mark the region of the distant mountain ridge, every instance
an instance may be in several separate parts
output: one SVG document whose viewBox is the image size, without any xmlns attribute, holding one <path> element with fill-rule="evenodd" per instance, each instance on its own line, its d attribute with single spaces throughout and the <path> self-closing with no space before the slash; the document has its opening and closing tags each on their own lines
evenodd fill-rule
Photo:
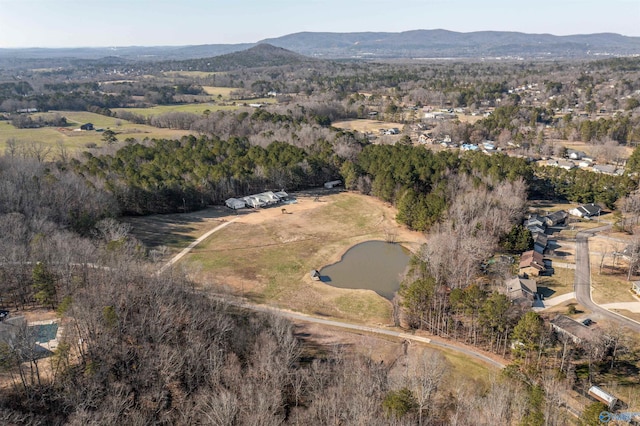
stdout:
<svg viewBox="0 0 640 426">
<path fill-rule="evenodd" d="M 457 58 L 503 57 L 508 56 L 530 58 L 541 57 L 568 58 L 598 56 L 615 56 L 640 55 L 640 37 L 630 37 L 609 33 L 561 36 L 546 34 L 529 34 L 516 32 L 484 31 L 465 33 L 437 29 L 435 30 L 416 30 L 397 33 L 375 32 L 349 33 L 317 33 L 303 32 L 265 40 L 263 42 L 288 49 L 308 56 L 324 56 L 332 58 L 346 58 L 350 57 L 399 58 L 449 57 Z"/>
<path fill-rule="evenodd" d="M 311 58 L 280 47 L 277 47 L 267 43 L 261 43 L 257 45 L 245 50 L 212 57 L 161 62 L 159 66 L 169 69 L 175 69 L 176 65 L 181 69 L 186 69 L 196 71 L 216 72 L 234 70 L 244 68 L 256 68 L 286 65 L 297 65 L 317 61 L 318 59 Z"/>
<path fill-rule="evenodd" d="M 392 58 L 475 58 L 498 57 L 547 58 L 579 58 L 640 55 L 640 37 L 631 37 L 610 33 L 558 36 L 547 34 L 529 34 L 517 32 L 483 31 L 464 33 L 439 29 L 431 30 L 416 30 L 396 33 L 384 32 L 334 33 L 326 32 L 302 32 L 263 40 L 257 43 L 231 44 L 216 44 L 189 46 L 163 46 L 145 47 L 139 46 L 108 48 L 17 49 L 0 49 L 0 59 L 19 59 L 64 58 L 97 59 L 109 56 L 133 60 L 180 60 L 213 57 L 245 50 L 260 44 L 268 44 L 295 52 L 302 55 L 332 59 L 357 58 L 371 59 Z"/>
</svg>

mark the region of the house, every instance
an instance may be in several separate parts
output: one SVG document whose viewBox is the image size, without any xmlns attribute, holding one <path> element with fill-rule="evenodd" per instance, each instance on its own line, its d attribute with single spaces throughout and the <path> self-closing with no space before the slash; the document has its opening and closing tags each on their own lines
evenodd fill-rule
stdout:
<svg viewBox="0 0 640 426">
<path fill-rule="evenodd" d="M 495 143 L 492 141 L 486 141 L 482 143 L 484 150 L 490 152 L 495 150 Z"/>
<path fill-rule="evenodd" d="M 519 268 L 522 273 L 526 273 L 527 275 L 534 274 L 539 275 L 546 270 L 543 259 L 543 255 L 533 250 L 532 250 L 522 253 Z"/>
<path fill-rule="evenodd" d="M 262 200 L 268 205 L 272 205 L 277 204 L 281 201 L 280 199 L 274 192 L 270 191 L 268 191 L 255 195 L 258 197 Z"/>
<path fill-rule="evenodd" d="M 572 161 L 567 161 L 561 160 L 557 162 L 557 166 L 566 170 L 570 170 L 576 167 L 575 163 Z"/>
<path fill-rule="evenodd" d="M 591 168 L 596 172 L 599 173 L 612 175 L 616 174 L 617 168 L 616 170 L 616 166 L 612 165 L 595 165 Z"/>
<path fill-rule="evenodd" d="M 569 214 L 575 216 L 583 218 L 587 218 L 601 214 L 602 210 L 598 205 L 592 203 L 588 204 L 582 205 L 573 209 L 569 210 Z"/>
<path fill-rule="evenodd" d="M 462 144 L 461 146 L 461 150 L 464 151 L 478 151 L 479 149 L 478 145 L 472 144 Z"/>
<path fill-rule="evenodd" d="M 538 215 L 530 215 L 530 217 L 523 222 L 524 227 L 529 228 L 527 227 L 533 226 L 545 227 L 545 222 L 544 218 Z"/>
<path fill-rule="evenodd" d="M 506 281 L 506 295 L 511 301 L 517 304 L 527 304 L 531 305 L 533 301 L 537 298 L 537 285 L 536 281 L 517 276 Z"/>
<path fill-rule="evenodd" d="M 579 151 L 571 149 L 568 149 L 566 153 L 567 157 L 573 160 L 582 160 L 585 156 L 586 158 L 586 153 Z"/>
<path fill-rule="evenodd" d="M 559 315 L 550 321 L 550 323 L 552 328 L 555 332 L 571 339 L 574 343 L 578 344 L 582 342 L 592 340 L 592 334 L 587 326 L 564 315 Z"/>
<path fill-rule="evenodd" d="M 225 205 L 230 208 L 235 210 L 240 209 L 246 207 L 246 202 L 242 199 L 230 198 L 225 201 Z"/>
<path fill-rule="evenodd" d="M 266 206 L 266 202 L 265 202 L 258 197 L 254 195 L 250 195 L 252 196 L 247 196 L 242 198 L 241 200 L 245 202 L 246 207 L 257 208 L 264 207 Z"/>
<path fill-rule="evenodd" d="M 537 253 L 543 254 L 547 246 L 548 242 L 548 237 L 546 234 L 542 233 L 537 233 L 533 235 L 534 245 L 534 251 L 539 252 Z"/>
<path fill-rule="evenodd" d="M 324 184 L 324 188 L 328 189 L 332 189 L 337 186 L 339 186 L 342 184 L 341 180 L 336 180 L 332 181 L 326 182 Z"/>
<path fill-rule="evenodd" d="M 418 139 L 419 143 L 424 144 L 432 144 L 434 143 L 434 139 L 432 138 L 427 134 L 420 134 L 419 138 Z"/>
<path fill-rule="evenodd" d="M 613 410 L 618 401 L 616 397 L 608 393 L 599 387 L 594 385 L 589 388 L 588 393 L 590 396 L 603 403 L 606 404 L 609 410 Z"/>
<path fill-rule="evenodd" d="M 560 210 L 543 217 L 542 219 L 547 227 L 555 226 L 560 224 L 564 224 L 569 215 L 566 211 Z"/>
<path fill-rule="evenodd" d="M 86 131 L 90 131 L 94 130 L 94 125 L 91 123 L 87 123 L 80 126 L 80 130 Z"/>
<path fill-rule="evenodd" d="M 545 228 L 541 226 L 535 225 L 530 225 L 525 228 L 530 231 L 532 235 L 535 234 L 542 234 L 545 232 Z"/>
<path fill-rule="evenodd" d="M 400 132 L 401 131 L 397 128 L 390 128 L 392 129 L 387 129 L 385 132 L 386 135 L 398 135 Z"/>
</svg>

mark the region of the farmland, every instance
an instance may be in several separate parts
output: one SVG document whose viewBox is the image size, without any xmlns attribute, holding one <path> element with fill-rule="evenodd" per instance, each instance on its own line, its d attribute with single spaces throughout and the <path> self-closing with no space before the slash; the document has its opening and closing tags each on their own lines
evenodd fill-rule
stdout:
<svg viewBox="0 0 640 426">
<path fill-rule="evenodd" d="M 162 129 L 147 125 L 130 123 L 128 121 L 89 112 L 63 111 L 45 113 L 49 115 L 59 114 L 67 118 L 68 127 L 45 127 L 34 129 L 17 129 L 7 121 L 0 121 L 0 150 L 4 151 L 7 140 L 14 139 L 18 144 L 35 142 L 54 147 L 61 143 L 68 149 L 72 151 L 80 151 L 87 148 L 88 144 L 104 145 L 101 133 L 96 131 L 74 131 L 85 123 L 93 123 L 96 129 L 110 129 L 114 131 L 118 140 L 122 141 L 127 138 L 133 138 L 137 140 L 159 138 L 176 139 L 188 134 L 187 131 L 168 129 Z"/>
</svg>

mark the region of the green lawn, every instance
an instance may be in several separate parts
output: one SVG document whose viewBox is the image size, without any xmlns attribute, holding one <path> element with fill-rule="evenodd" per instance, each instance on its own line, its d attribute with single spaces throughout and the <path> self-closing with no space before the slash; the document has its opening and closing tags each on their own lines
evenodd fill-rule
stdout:
<svg viewBox="0 0 640 426">
<path fill-rule="evenodd" d="M 147 117 L 155 115 L 159 115 L 171 112 L 181 112 L 197 114 L 202 114 L 207 110 L 212 112 L 222 110 L 234 110 L 240 108 L 235 105 L 220 105 L 213 103 L 193 103 L 191 104 L 161 105 L 144 108 L 115 108 L 111 110 L 117 113 L 118 112 L 124 112 L 124 111 L 140 115 Z"/>
<path fill-rule="evenodd" d="M 575 271 L 567 268 L 555 267 L 554 270 L 554 274 L 551 276 L 538 277 L 537 282 L 538 289 L 546 298 L 559 296 L 573 291 Z"/>
<path fill-rule="evenodd" d="M 124 120 L 88 112 L 62 111 L 57 112 L 41 113 L 37 115 L 48 115 L 59 114 L 67 118 L 68 126 L 63 128 L 49 127 L 34 129 L 17 129 L 7 121 L 0 121 L 0 151 L 4 152 L 7 140 L 14 139 L 20 144 L 35 142 L 56 147 L 60 142 L 70 151 L 84 150 L 88 144 L 104 145 L 101 132 L 95 131 L 74 131 L 85 123 L 93 123 L 96 129 L 110 129 L 114 131 L 119 141 L 123 141 L 127 138 L 133 138 L 139 140 L 146 138 L 171 139 L 177 139 L 190 133 L 186 131 L 169 129 L 161 129 L 146 125 L 135 124 Z"/>
</svg>

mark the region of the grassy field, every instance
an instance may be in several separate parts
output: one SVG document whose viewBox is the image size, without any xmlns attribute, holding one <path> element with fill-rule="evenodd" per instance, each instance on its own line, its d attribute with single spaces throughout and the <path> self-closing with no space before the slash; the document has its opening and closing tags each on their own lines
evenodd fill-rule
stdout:
<svg viewBox="0 0 640 426">
<path fill-rule="evenodd" d="M 420 234 L 403 230 L 394 222 L 395 210 L 374 198 L 348 193 L 322 195 L 318 202 L 313 195 L 297 195 L 297 203 L 285 206 L 288 214 L 282 214 L 279 208 L 251 210 L 242 215 L 239 220 L 211 236 L 184 258 L 183 265 L 192 271 L 192 277 L 204 287 L 211 285 L 221 285 L 255 302 L 265 303 L 317 315 L 373 324 L 387 324 L 391 322 L 391 303 L 371 290 L 339 289 L 311 279 L 308 271 L 336 262 L 347 249 L 358 243 L 369 240 L 384 240 L 390 229 L 395 229 L 396 240 L 415 250 L 425 238 Z M 134 233 L 148 245 L 165 245 L 174 251 L 184 247 L 207 229 L 211 229 L 222 221 L 237 217 L 232 213 L 224 218 L 224 209 L 211 209 L 187 215 L 180 221 L 178 217 L 157 216 L 133 219 Z"/>
<path fill-rule="evenodd" d="M 194 71 L 165 71 L 163 74 L 168 77 L 172 77 L 174 78 L 178 77 L 191 78 L 207 78 L 215 75 L 217 72 Z"/>
<path fill-rule="evenodd" d="M 631 284 L 627 281 L 625 276 L 619 274 L 613 275 L 608 275 L 604 273 L 599 276 L 597 266 L 592 264 L 592 297 L 594 302 L 600 304 L 619 302 L 634 302 L 638 300 L 633 297 L 630 291 Z"/>
<path fill-rule="evenodd" d="M 207 110 L 212 112 L 222 110 L 235 110 L 239 108 L 237 105 L 220 105 L 213 103 L 189 103 L 191 104 L 161 105 L 144 108 L 114 108 L 113 112 L 129 112 L 147 117 L 154 115 L 159 115 L 171 112 L 181 112 L 197 114 L 202 114 Z"/>
<path fill-rule="evenodd" d="M 239 89 L 235 88 L 229 87 L 205 86 L 202 86 L 203 90 L 209 95 L 217 97 L 220 96 L 224 99 L 229 99 L 231 92 Z"/>
<path fill-rule="evenodd" d="M 140 140 L 147 138 L 159 138 L 176 139 L 190 133 L 186 131 L 167 129 L 161 129 L 150 126 L 135 124 L 128 121 L 87 112 L 57 111 L 59 112 L 42 113 L 52 115 L 56 113 L 67 118 L 68 126 L 63 128 L 49 127 L 34 129 L 17 129 L 6 121 L 0 121 L 0 150 L 5 151 L 7 139 L 15 139 L 18 143 L 35 142 L 54 146 L 61 142 L 69 151 L 77 151 L 85 149 L 87 145 L 94 143 L 98 146 L 104 145 L 101 132 L 91 131 L 73 131 L 85 123 L 93 123 L 95 128 L 110 129 L 114 131 L 118 140 L 122 141 L 127 138 L 132 138 Z"/>
<path fill-rule="evenodd" d="M 552 276 L 546 276 L 538 278 L 537 283 L 538 289 L 546 298 L 559 296 L 573 291 L 575 271 L 572 269 L 556 267 Z"/>
<path fill-rule="evenodd" d="M 345 129 L 350 130 L 356 130 L 360 132 L 370 132 L 377 133 L 381 128 L 387 129 L 394 128 L 402 129 L 403 124 L 399 123 L 394 123 L 381 121 L 377 120 L 361 119 L 357 119 L 355 120 L 349 120 L 337 121 L 331 124 L 333 127 Z"/>
</svg>

